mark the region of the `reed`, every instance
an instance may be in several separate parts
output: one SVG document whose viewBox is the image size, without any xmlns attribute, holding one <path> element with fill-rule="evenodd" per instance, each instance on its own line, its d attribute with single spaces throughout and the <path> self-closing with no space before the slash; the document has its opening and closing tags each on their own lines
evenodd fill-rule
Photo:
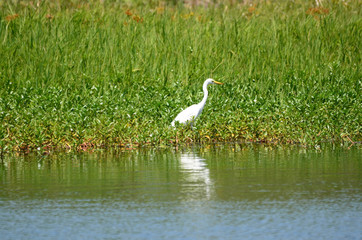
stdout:
<svg viewBox="0 0 362 240">
<path fill-rule="evenodd" d="M 361 142 L 361 94 L 362 90 L 361 57 L 361 7 L 358 1 L 340 1 L 324 2 L 323 7 L 314 6 L 314 1 L 275 2 L 261 1 L 253 5 L 235 4 L 223 2 L 205 7 L 197 6 L 190 8 L 170 3 L 161 5 L 157 1 L 148 3 L 137 1 L 127 5 L 114 1 L 91 1 L 85 4 L 80 1 L 52 1 L 33 5 L 31 2 L 18 4 L 0 2 L 0 150 L 5 151 L 40 149 L 46 151 L 57 148 L 86 149 L 111 146 L 165 145 L 191 142 L 240 141 L 257 141 L 279 143 L 297 143 L 313 146 L 323 141 L 350 142 Z M 169 124 L 181 109 L 199 101 L 202 97 L 202 83 L 208 76 L 225 83 L 222 87 L 210 89 L 208 102 L 193 131 L 187 128 L 173 130 Z"/>
</svg>

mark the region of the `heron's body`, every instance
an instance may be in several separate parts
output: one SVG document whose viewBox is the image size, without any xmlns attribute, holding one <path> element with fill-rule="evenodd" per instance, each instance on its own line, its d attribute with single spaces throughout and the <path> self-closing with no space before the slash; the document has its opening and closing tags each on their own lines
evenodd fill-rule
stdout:
<svg viewBox="0 0 362 240">
<path fill-rule="evenodd" d="M 201 113 L 206 103 L 206 101 L 208 96 L 208 92 L 207 87 L 210 84 L 223 84 L 212 79 L 208 79 L 204 82 L 203 87 L 204 97 L 200 103 L 192 105 L 187 108 L 178 114 L 171 124 L 173 126 L 175 126 L 175 122 L 178 122 L 185 125 L 187 124 L 191 124 L 191 127 L 194 121 Z"/>
<path fill-rule="evenodd" d="M 175 122 L 180 122 L 178 123 L 187 124 L 189 121 L 191 125 L 194 119 L 195 120 L 201 113 L 203 109 L 203 106 L 200 106 L 200 102 L 199 104 L 195 104 L 190 106 L 178 114 L 172 123 L 172 126 L 174 126 Z"/>
</svg>

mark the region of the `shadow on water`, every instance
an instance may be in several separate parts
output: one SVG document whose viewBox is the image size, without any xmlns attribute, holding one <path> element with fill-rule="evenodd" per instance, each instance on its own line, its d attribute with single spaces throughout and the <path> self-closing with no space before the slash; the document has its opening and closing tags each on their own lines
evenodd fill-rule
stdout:
<svg viewBox="0 0 362 240">
<path fill-rule="evenodd" d="M 210 177 L 210 171 L 207 166 L 205 159 L 201 158 L 194 152 L 189 152 L 181 153 L 180 162 L 181 171 L 184 175 L 183 180 L 183 188 L 184 198 L 187 199 L 197 198 L 201 199 L 205 198 L 206 199 L 210 199 L 212 193 L 213 183 Z"/>
</svg>

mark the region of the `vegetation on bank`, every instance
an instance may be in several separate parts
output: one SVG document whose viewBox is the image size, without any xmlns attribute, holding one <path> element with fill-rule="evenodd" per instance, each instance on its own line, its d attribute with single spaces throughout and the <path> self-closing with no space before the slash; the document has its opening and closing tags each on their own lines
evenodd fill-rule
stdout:
<svg viewBox="0 0 362 240">
<path fill-rule="evenodd" d="M 191 7 L 153 1 L 146 3 L 139 1 L 120 3 L 116 1 L 22 1 L 17 4 L 0 0 L 0 151 L 26 151 L 37 149 L 47 152 L 51 150 L 68 148 L 82 150 L 111 146 L 168 145 L 192 142 L 245 141 L 255 141 L 279 143 L 297 143 L 313 146 L 324 141 L 361 142 L 361 94 L 362 90 L 361 57 L 361 36 L 362 22 L 360 1 L 318 1 L 323 3 L 316 7 L 316 1 L 260 1 L 250 5 L 234 1 Z M 222 86 L 209 86 L 209 99 L 193 130 L 186 128 L 173 129 L 169 125 L 178 112 L 203 98 L 202 83 L 209 76 L 226 84 Z"/>
</svg>

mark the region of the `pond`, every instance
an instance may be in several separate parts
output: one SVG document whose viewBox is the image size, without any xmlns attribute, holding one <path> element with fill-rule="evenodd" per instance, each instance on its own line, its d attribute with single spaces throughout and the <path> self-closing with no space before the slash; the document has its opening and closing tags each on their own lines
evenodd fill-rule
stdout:
<svg viewBox="0 0 362 240">
<path fill-rule="evenodd" d="M 357 147 L 350 149 L 327 145 L 318 150 L 305 149 L 300 147 L 224 144 L 225 145 L 196 146 L 174 149 L 153 148 L 134 150 L 112 150 L 78 154 L 70 153 L 61 153 L 48 155 L 6 156 L 0 164 L 0 235 L 2 240 L 9 239 L 329 239 L 361 239 L 362 231 L 361 175 L 362 177 L 361 149 Z"/>
</svg>

